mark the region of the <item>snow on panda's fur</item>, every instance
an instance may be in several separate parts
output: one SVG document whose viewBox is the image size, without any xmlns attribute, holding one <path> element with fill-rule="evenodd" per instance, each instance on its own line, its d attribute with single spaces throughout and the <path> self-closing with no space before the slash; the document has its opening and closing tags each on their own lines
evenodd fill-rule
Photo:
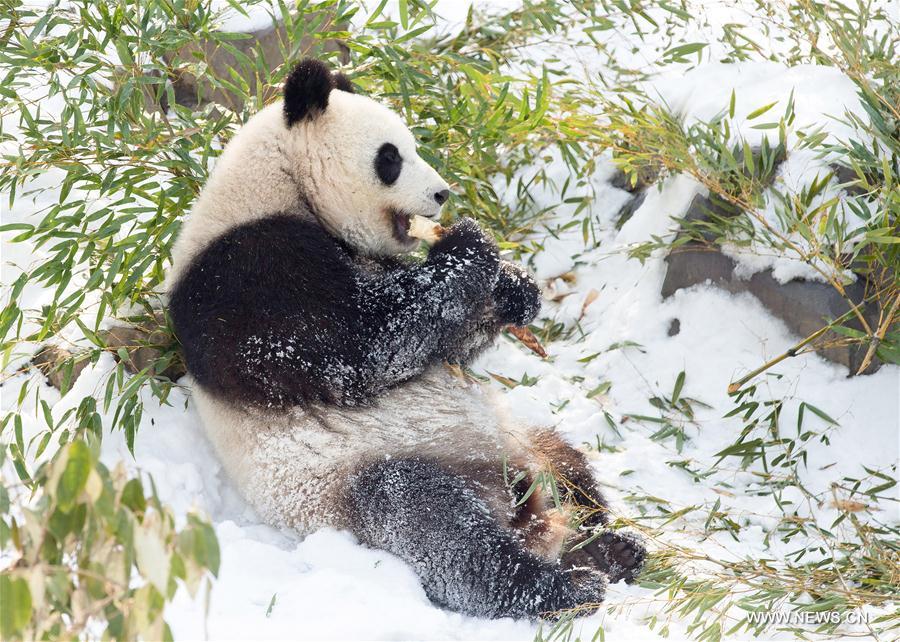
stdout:
<svg viewBox="0 0 900 642">
<path fill-rule="evenodd" d="M 170 280 L 170 311 L 194 382 L 193 399 L 226 471 L 245 497 L 268 522 L 305 533 L 324 525 L 349 530 L 365 543 L 394 553 L 414 567 L 432 601 L 473 615 L 526 617 L 601 602 L 606 580 L 633 579 L 644 558 L 643 546 L 632 536 L 607 530 L 576 551 L 562 552 L 591 533 L 570 528 L 572 514 L 586 515 L 583 530 L 607 524 L 606 506 L 583 456 L 550 431 L 529 429 L 508 419 L 498 396 L 454 378 L 441 362 L 466 363 L 492 342 L 503 325 L 530 323 L 540 309 L 540 290 L 527 272 L 499 259 L 495 243 L 470 219 L 457 222 L 420 263 L 401 256 L 416 245 L 407 233 L 411 215 L 436 217 L 449 194 L 447 184 L 417 155 L 415 139 L 395 113 L 366 97 L 354 94 L 348 81 L 316 60 L 304 60 L 293 70 L 285 84 L 284 99 L 253 116 L 227 145 L 178 238 Z M 548 485 L 531 486 L 545 471 L 557 476 L 564 506 L 556 509 Z"/>
</svg>

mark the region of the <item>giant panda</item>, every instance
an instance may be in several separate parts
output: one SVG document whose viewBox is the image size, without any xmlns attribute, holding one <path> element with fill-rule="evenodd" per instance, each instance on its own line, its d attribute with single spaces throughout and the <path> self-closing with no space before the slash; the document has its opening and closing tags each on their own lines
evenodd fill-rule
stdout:
<svg viewBox="0 0 900 642">
<path fill-rule="evenodd" d="M 407 234 L 411 215 L 438 217 L 450 186 L 418 156 L 415 139 L 397 114 L 370 98 L 355 93 L 348 80 L 319 61 L 306 58 L 288 74 L 281 99 L 253 116 L 225 147 L 176 240 L 169 282 L 169 310 L 193 383 L 192 400 L 230 479 L 267 522 L 304 533 L 326 526 L 350 531 L 364 544 L 394 553 L 414 568 L 432 602 L 474 616 L 534 618 L 568 609 L 595 609 L 603 598 L 607 581 L 633 580 L 646 556 L 636 536 L 607 529 L 608 508 L 583 456 L 550 430 L 532 428 L 510 418 L 498 396 L 457 378 L 445 364 L 466 364 L 494 340 L 503 325 L 530 323 L 540 309 L 540 290 L 528 272 L 499 258 L 496 243 L 471 219 L 460 220 L 418 261 L 406 256 L 418 243 Z"/>
</svg>

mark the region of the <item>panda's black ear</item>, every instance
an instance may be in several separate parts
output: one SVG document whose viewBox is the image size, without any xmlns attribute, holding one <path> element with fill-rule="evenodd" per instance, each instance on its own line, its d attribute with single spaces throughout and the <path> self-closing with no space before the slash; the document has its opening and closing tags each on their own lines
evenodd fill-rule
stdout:
<svg viewBox="0 0 900 642">
<path fill-rule="evenodd" d="M 341 73 L 333 74 L 334 88 L 343 91 L 350 93 L 355 93 L 353 85 L 347 77 Z"/>
<path fill-rule="evenodd" d="M 297 64 L 287 77 L 284 86 L 284 112 L 288 127 L 307 117 L 313 117 L 327 108 L 329 95 L 335 84 L 331 71 L 323 62 L 307 57 Z"/>
</svg>

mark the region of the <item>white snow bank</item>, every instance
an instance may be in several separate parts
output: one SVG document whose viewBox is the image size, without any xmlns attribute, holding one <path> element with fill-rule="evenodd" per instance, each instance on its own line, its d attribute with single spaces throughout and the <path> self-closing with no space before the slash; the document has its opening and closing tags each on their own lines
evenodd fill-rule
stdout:
<svg viewBox="0 0 900 642">
<path fill-rule="evenodd" d="M 828 132 L 833 141 L 850 139 L 855 132 L 846 121 L 845 113 L 851 113 L 865 117 L 854 83 L 838 69 L 806 64 L 788 68 L 773 62 L 744 62 L 735 64 L 708 63 L 685 73 L 668 72 L 653 80 L 647 94 L 684 118 L 685 125 L 710 121 L 728 110 L 733 91 L 735 98 L 735 116 L 732 120 L 732 140 L 736 143 L 741 140 L 758 147 L 767 136 L 773 148 L 777 142 L 777 130 L 753 128 L 765 123 L 777 122 L 793 98 L 794 122 L 788 127 L 786 140 L 787 158 L 779 167 L 773 185 L 764 192 L 765 205 L 759 212 L 760 218 L 751 218 L 755 228 L 761 232 L 765 227 L 785 232 L 777 210 L 779 202 L 774 193 L 797 194 L 832 171 L 828 164 L 834 161 L 834 154 L 823 156 L 814 150 L 798 149 L 801 140 L 797 132 L 811 133 L 817 130 Z M 736 276 L 747 278 L 762 270 L 772 269 L 774 278 L 783 283 L 795 279 L 826 281 L 825 274 L 833 275 L 833 267 L 816 258 L 806 262 L 794 251 L 777 252 L 763 242 L 755 240 L 748 245 L 726 244 L 722 250 L 737 262 Z M 841 194 L 837 179 L 833 178 L 811 204 L 812 209 Z M 784 233 L 787 239 L 808 256 L 813 256 L 812 246 L 798 233 Z M 841 208 L 840 215 L 849 232 L 866 224 L 846 208 Z M 856 277 L 847 270 L 834 275 L 847 283 Z M 752 112 L 774 103 L 768 111 L 752 119 L 747 118 Z"/>
<path fill-rule="evenodd" d="M 276 23 L 280 11 L 276 2 L 262 2 L 255 4 L 246 4 L 231 2 L 227 0 L 213 0 L 209 3 L 211 11 L 220 13 L 218 28 L 223 32 L 248 33 L 259 31 L 267 28 Z M 236 4 L 240 9 L 235 8 Z"/>
</svg>

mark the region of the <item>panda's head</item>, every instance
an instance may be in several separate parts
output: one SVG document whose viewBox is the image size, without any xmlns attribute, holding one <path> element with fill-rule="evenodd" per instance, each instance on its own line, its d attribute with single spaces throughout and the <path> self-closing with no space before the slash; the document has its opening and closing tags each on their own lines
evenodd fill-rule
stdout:
<svg viewBox="0 0 900 642">
<path fill-rule="evenodd" d="M 449 195 L 449 186 L 418 154 L 415 138 L 398 115 L 372 99 L 353 93 L 349 81 L 342 75 L 333 73 L 321 61 L 306 59 L 299 63 L 288 76 L 284 88 L 283 115 L 287 130 L 287 153 L 297 175 L 303 195 L 320 222 L 333 234 L 364 254 L 381 255 L 410 251 L 417 242 L 408 236 L 409 220 L 414 215 L 436 218 Z"/>
</svg>

